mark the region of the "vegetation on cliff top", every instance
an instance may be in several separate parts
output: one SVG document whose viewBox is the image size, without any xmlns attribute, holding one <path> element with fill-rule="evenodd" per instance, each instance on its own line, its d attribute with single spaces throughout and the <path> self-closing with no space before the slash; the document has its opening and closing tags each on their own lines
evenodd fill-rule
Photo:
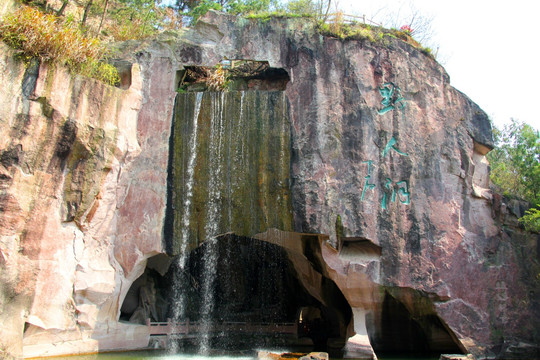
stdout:
<svg viewBox="0 0 540 360">
<path fill-rule="evenodd" d="M 314 22 L 318 30 L 324 35 L 346 40 L 367 40 L 373 43 L 387 44 L 387 37 L 396 38 L 406 42 L 419 49 L 428 56 L 432 56 L 431 49 L 423 46 L 412 37 L 418 32 L 409 25 L 404 25 L 399 28 L 384 29 L 382 24 L 378 24 L 364 18 L 344 14 L 331 0 L 290 0 L 281 5 L 276 0 L 213 0 L 189 1 L 188 5 L 184 2 L 177 0 L 177 4 L 184 4 L 184 8 L 189 9 L 186 13 L 194 22 L 211 9 L 223 11 L 237 15 L 265 20 L 274 17 L 301 17 Z"/>
<path fill-rule="evenodd" d="M 425 18 L 417 14 L 411 19 L 406 20 L 407 25 L 392 25 L 390 31 L 383 29 L 382 25 L 367 19 L 343 14 L 340 9 L 337 1 L 327 0 L 289 0 L 285 1 L 275 0 L 86 0 L 82 1 L 68 0 L 19 0 L 41 10 L 42 12 L 55 15 L 61 18 L 67 18 L 70 23 L 76 23 L 86 36 L 92 35 L 110 41 L 121 41 L 133 39 L 141 39 L 169 29 L 177 29 L 195 22 L 210 10 L 218 10 L 235 15 L 264 20 L 274 17 L 301 17 L 314 22 L 324 35 L 345 39 L 360 39 L 378 43 L 386 36 L 398 38 L 424 50 L 429 53 L 429 49 L 423 48 L 412 37 L 425 39 L 430 27 L 425 25 L 426 21 L 417 21 Z M 394 20 L 391 24 L 397 24 L 399 20 Z"/>
<path fill-rule="evenodd" d="M 92 0 L 77 1 L 72 0 L 21 0 L 28 5 L 22 5 L 13 13 L 0 20 L 0 39 L 19 51 L 24 58 L 36 57 L 53 64 L 65 65 L 73 72 L 98 79 L 112 85 L 119 82 L 118 71 L 104 60 L 110 55 L 105 43 L 112 41 L 123 41 L 133 39 L 142 39 L 168 29 L 178 29 L 187 24 L 192 24 L 211 9 L 223 11 L 231 14 L 264 20 L 273 17 L 303 17 L 313 22 L 322 34 L 342 39 L 356 39 L 385 44 L 388 37 L 398 38 L 420 49 L 427 55 L 431 55 L 431 50 L 423 47 L 413 39 L 414 30 L 407 25 L 399 29 L 386 30 L 376 24 L 368 24 L 344 15 L 331 0 L 290 0 L 282 3 L 277 0 L 174 0 Z"/>
<path fill-rule="evenodd" d="M 34 8 L 27 6 L 22 6 L 13 13 L 6 16 L 0 23 L 0 38 L 11 47 L 20 51 L 22 56 L 27 59 L 36 57 L 47 62 L 64 65 L 76 73 L 95 78 L 109 84 L 114 85 L 119 81 L 117 70 L 113 66 L 102 61 L 108 52 L 106 47 L 98 38 L 87 36 L 68 19 L 62 19 L 52 14 L 45 14 Z"/>
</svg>

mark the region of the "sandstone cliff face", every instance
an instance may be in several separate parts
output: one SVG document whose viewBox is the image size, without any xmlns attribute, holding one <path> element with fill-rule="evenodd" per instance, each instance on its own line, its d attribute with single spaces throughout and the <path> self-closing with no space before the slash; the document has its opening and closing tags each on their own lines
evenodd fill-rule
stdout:
<svg viewBox="0 0 540 360">
<path fill-rule="evenodd" d="M 514 226 L 501 227 L 508 212 L 488 189 L 488 164 L 484 156 L 492 146 L 488 117 L 471 100 L 450 86 L 448 76 L 439 64 L 409 45 L 391 37 L 381 46 L 362 41 L 343 41 L 319 35 L 310 25 L 297 20 L 246 21 L 210 12 L 197 26 L 177 34 L 164 34 L 159 41 L 123 44 L 122 51 L 130 65 L 123 88 L 112 88 L 87 79 L 73 78 L 61 70 L 17 62 L 7 48 L 2 47 L 2 98 L 0 102 L 1 149 L 0 242 L 1 289 L 2 346 L 13 355 L 38 356 L 146 346 L 149 337 L 146 327 L 118 322 L 120 309 L 131 284 L 143 273 L 148 258 L 166 251 L 167 174 L 175 92 L 179 83 L 178 72 L 186 66 L 213 66 L 225 58 L 267 61 L 271 67 L 285 70 L 290 79 L 285 90 L 290 126 L 290 206 L 281 207 L 286 231 L 321 234 L 316 257 L 322 264 L 318 271 L 335 283 L 353 310 L 347 350 L 372 357 L 373 347 L 384 346 L 388 322 L 384 308 L 399 302 L 415 318 L 437 318 L 461 350 L 481 356 L 509 357 L 535 354 L 538 341 L 538 281 L 530 271 L 537 265 L 536 240 Z M 263 240 L 288 239 L 279 245 L 293 251 L 297 235 L 256 235 Z M 232 222 L 225 230 L 246 235 L 244 224 Z"/>
<path fill-rule="evenodd" d="M 118 298 L 138 275 L 120 254 L 124 253 L 143 258 L 150 250 L 161 251 L 160 242 L 137 252 L 138 245 L 144 242 L 144 234 L 139 236 L 140 242 L 122 243 L 132 229 L 124 223 L 130 212 L 130 197 L 144 177 L 125 177 L 128 173 L 139 172 L 136 160 L 146 145 L 139 142 L 145 137 L 135 124 L 141 112 L 142 86 L 139 65 L 133 65 L 131 86 L 127 91 L 109 87 L 95 81 L 74 78 L 63 70 L 54 70 L 34 62 L 26 66 L 15 58 L 8 48 L 2 45 L 2 56 L 1 145 L 2 197 L 1 243 L 2 287 L 1 301 L 3 350 L 15 355 L 38 356 L 98 350 L 101 336 L 118 331 L 124 336 L 123 326 L 117 325 Z M 140 339 L 148 336 L 145 329 L 131 329 Z M 60 339 L 61 351 L 54 350 L 54 338 Z M 154 216 L 161 220 L 160 212 L 150 212 L 149 223 Z M 140 197 L 151 207 L 148 195 Z M 141 172 L 148 174 L 153 170 L 146 166 Z M 125 344 L 129 343 L 134 337 L 127 335 Z"/>
</svg>

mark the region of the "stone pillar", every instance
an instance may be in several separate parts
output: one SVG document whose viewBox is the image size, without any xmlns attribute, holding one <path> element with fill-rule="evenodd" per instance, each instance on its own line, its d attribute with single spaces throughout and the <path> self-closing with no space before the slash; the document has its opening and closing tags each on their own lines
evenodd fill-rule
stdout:
<svg viewBox="0 0 540 360">
<path fill-rule="evenodd" d="M 377 357 L 372 347 L 368 336 L 365 319 L 366 317 L 366 310 L 362 308 L 352 308 L 353 315 L 354 333 L 356 334 L 348 339 L 345 348 L 344 358 L 367 359 L 377 360 Z"/>
</svg>

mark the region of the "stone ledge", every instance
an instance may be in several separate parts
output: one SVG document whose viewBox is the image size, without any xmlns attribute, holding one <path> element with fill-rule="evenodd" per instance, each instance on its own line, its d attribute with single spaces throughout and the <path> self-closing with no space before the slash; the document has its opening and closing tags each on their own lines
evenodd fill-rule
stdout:
<svg viewBox="0 0 540 360">
<path fill-rule="evenodd" d="M 82 335 L 82 339 L 78 339 L 62 341 L 56 341 L 51 337 L 48 342 L 44 342 L 33 344 L 23 346 L 23 358 L 27 359 L 32 358 L 39 358 L 70 355 L 79 355 L 118 350 L 134 350 L 147 348 L 149 343 L 150 337 L 148 327 L 144 326 L 115 323 L 106 328 L 100 329 L 92 334 Z"/>
<path fill-rule="evenodd" d="M 441 354 L 439 360 L 475 360 L 475 357 L 471 354 L 464 355 L 460 354 Z"/>
</svg>

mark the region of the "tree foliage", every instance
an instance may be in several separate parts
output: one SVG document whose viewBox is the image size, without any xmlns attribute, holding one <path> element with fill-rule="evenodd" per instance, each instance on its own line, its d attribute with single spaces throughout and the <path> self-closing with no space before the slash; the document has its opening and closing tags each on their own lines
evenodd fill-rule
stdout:
<svg viewBox="0 0 540 360">
<path fill-rule="evenodd" d="M 210 10 L 217 10 L 236 15 L 249 14 L 263 12 L 267 12 L 278 9 L 279 5 L 277 0 L 176 0 L 176 9 L 181 13 L 185 14 L 190 17 L 195 21 Z"/>
<path fill-rule="evenodd" d="M 530 230 L 540 231 L 540 136 L 539 132 L 527 124 L 512 119 L 511 123 L 500 129 L 494 127 L 494 135 L 496 146 L 487 156 L 491 166 L 491 181 L 504 195 L 520 198 L 529 202 L 534 207 L 520 221 Z"/>
<path fill-rule="evenodd" d="M 258 14 L 262 13 L 277 12 L 286 13 L 292 15 L 306 16 L 318 19 L 325 18 L 328 14 L 332 0 L 292 0 L 281 2 L 278 0 L 177 0 L 176 7 L 179 11 L 184 13 L 196 20 L 197 19 L 211 9 L 223 11 L 235 15 Z"/>
<path fill-rule="evenodd" d="M 519 220 L 524 226 L 526 230 L 540 233 L 540 209 L 536 208 L 533 208 L 526 211 L 525 215 L 521 218 Z"/>
<path fill-rule="evenodd" d="M 540 143 L 539 132 L 529 125 L 512 119 L 511 123 L 505 126 L 501 129 L 494 127 L 494 135 L 496 148 L 487 155 L 491 165 L 491 179 L 494 185 L 500 188 L 504 194 L 511 196 L 518 197 L 527 201 L 534 205 L 540 205 Z"/>
<path fill-rule="evenodd" d="M 154 0 L 108 0 L 112 3 L 104 9 L 109 20 L 105 28 L 106 33 L 110 34 L 115 40 L 141 39 L 153 35 L 164 26 L 163 22 L 164 18 L 162 10 Z M 99 7 L 98 11 L 102 10 Z"/>
<path fill-rule="evenodd" d="M 290 0 L 285 5 L 287 12 L 294 14 L 302 15 L 307 16 L 317 16 L 324 15 L 330 7 L 331 1 L 317 0 Z"/>
</svg>

